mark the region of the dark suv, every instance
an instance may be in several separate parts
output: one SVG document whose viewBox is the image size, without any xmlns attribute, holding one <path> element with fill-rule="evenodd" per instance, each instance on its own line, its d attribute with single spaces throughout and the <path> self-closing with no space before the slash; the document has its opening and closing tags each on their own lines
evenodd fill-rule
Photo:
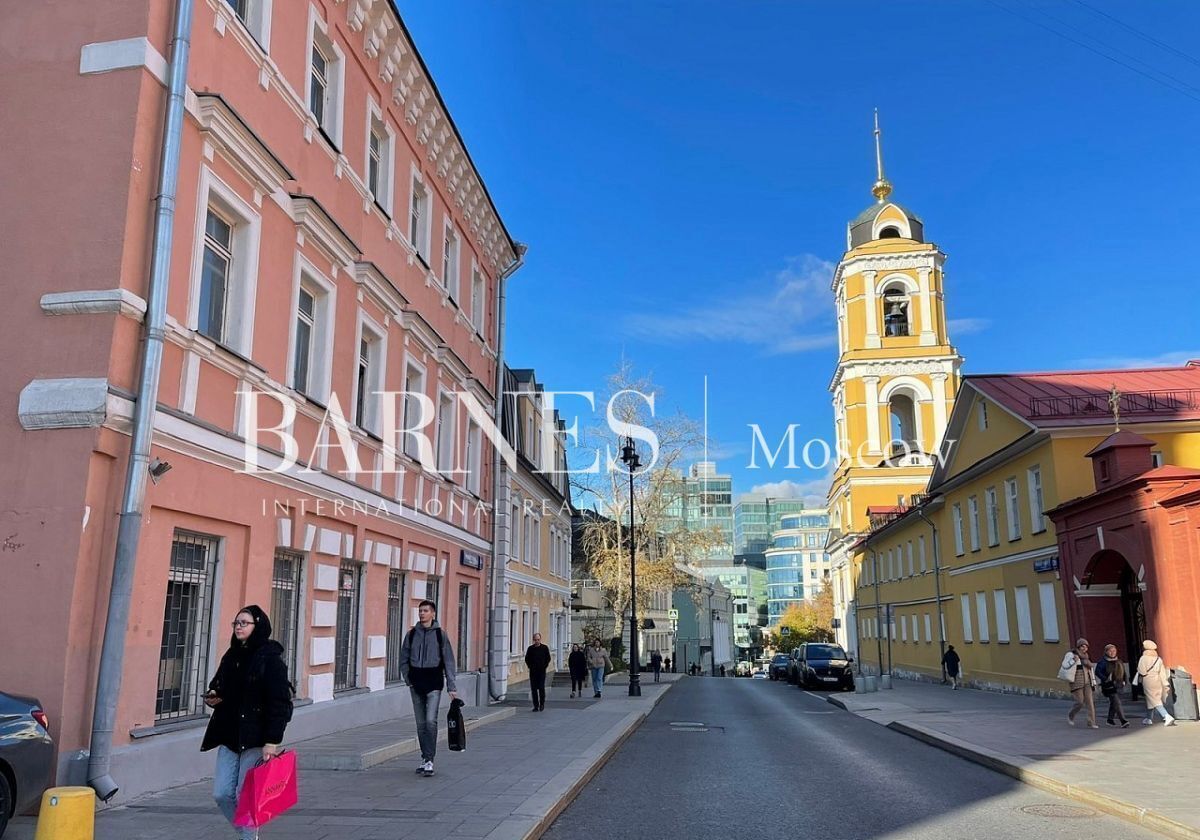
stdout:
<svg viewBox="0 0 1200 840">
<path fill-rule="evenodd" d="M 839 644 L 809 642 L 801 645 L 793 651 L 791 664 L 793 680 L 803 688 L 839 688 L 845 690 L 854 690 L 854 680 L 851 666 L 853 661 Z"/>
<path fill-rule="evenodd" d="M 773 656 L 768 667 L 768 674 L 771 680 L 775 680 L 786 679 L 787 675 L 789 660 L 789 655 L 782 653 L 778 653 Z"/>
</svg>

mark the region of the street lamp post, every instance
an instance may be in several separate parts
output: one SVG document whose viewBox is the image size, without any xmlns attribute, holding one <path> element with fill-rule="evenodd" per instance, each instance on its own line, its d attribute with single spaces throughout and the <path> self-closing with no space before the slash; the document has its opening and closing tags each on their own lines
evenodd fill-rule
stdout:
<svg viewBox="0 0 1200 840">
<path fill-rule="evenodd" d="M 640 466 L 640 459 L 635 449 L 632 437 L 627 437 L 626 443 L 622 450 L 621 461 L 627 465 L 629 476 L 629 508 L 630 512 L 629 533 L 631 573 L 630 614 L 630 657 L 629 696 L 641 696 L 640 678 L 639 673 L 640 669 L 636 601 L 636 562 L 634 520 L 634 474 Z"/>
</svg>

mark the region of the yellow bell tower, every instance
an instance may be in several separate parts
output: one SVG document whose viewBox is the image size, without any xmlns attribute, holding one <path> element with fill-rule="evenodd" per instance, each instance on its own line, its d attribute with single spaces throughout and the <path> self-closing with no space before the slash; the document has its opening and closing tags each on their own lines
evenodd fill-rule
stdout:
<svg viewBox="0 0 1200 840">
<path fill-rule="evenodd" d="M 835 535 L 829 549 L 835 569 L 858 537 L 869 530 L 868 509 L 902 506 L 926 488 L 958 385 L 962 360 L 948 338 L 943 289 L 945 254 L 926 240 L 922 219 L 891 199 L 893 188 L 885 176 L 878 111 L 874 129 L 877 177 L 871 191 L 876 201 L 847 225 L 847 251 L 837 265 L 832 282 L 838 327 L 839 359 L 829 388 L 833 396 L 838 462 L 827 502 Z"/>
</svg>

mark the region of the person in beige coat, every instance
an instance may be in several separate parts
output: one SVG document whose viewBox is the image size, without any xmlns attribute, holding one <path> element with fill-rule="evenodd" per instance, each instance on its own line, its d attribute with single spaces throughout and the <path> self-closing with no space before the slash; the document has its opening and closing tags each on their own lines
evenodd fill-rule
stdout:
<svg viewBox="0 0 1200 840">
<path fill-rule="evenodd" d="M 1175 725 L 1175 718 L 1170 715 L 1165 708 L 1164 701 L 1170 689 L 1170 672 L 1159 656 L 1156 643 L 1147 639 L 1143 644 L 1144 652 L 1138 663 L 1136 678 L 1141 684 L 1144 692 L 1148 715 L 1143 721 L 1143 725 L 1153 725 L 1153 715 L 1156 710 L 1163 719 L 1165 727 Z"/>
</svg>

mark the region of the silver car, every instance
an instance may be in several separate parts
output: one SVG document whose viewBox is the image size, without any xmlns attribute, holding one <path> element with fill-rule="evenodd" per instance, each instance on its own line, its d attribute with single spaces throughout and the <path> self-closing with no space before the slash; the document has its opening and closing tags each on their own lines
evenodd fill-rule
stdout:
<svg viewBox="0 0 1200 840">
<path fill-rule="evenodd" d="M 51 782 L 54 760 L 54 745 L 48 730 L 48 719 L 41 705 L 36 699 L 0 692 L 0 837 L 4 834 L 10 819 L 35 805 Z"/>
</svg>

